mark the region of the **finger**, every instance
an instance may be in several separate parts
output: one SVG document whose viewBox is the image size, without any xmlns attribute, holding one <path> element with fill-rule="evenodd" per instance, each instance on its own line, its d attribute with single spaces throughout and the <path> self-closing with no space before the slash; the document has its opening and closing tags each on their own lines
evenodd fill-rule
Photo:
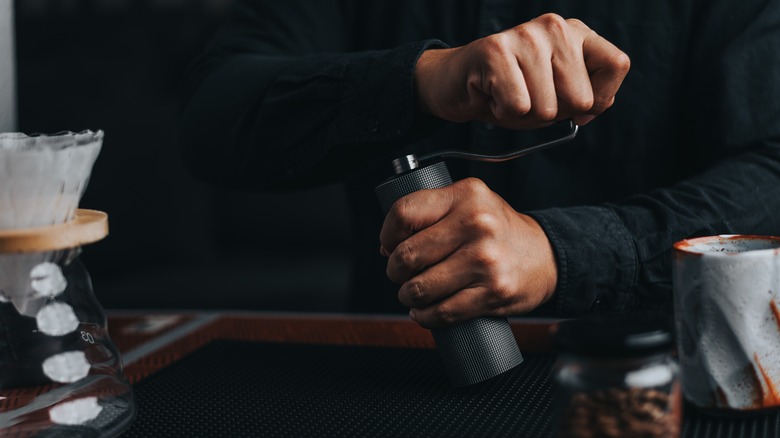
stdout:
<svg viewBox="0 0 780 438">
<path fill-rule="evenodd" d="M 598 115 L 611 106 L 614 101 L 615 96 L 630 68 L 630 60 L 627 55 L 611 43 L 591 30 L 583 41 L 583 54 L 585 64 L 590 76 L 590 80 L 593 92 L 593 105 L 589 113 L 593 115 Z"/>
<path fill-rule="evenodd" d="M 531 108 L 526 116 L 543 122 L 549 122 L 554 120 L 558 111 L 557 98 L 554 81 L 551 59 L 552 49 L 547 41 L 531 32 L 524 32 L 518 40 L 520 46 L 516 52 L 516 60 L 524 76 L 526 85 L 531 101 Z"/>
<path fill-rule="evenodd" d="M 410 316 L 420 325 L 427 328 L 442 328 L 450 326 L 481 316 L 489 314 L 489 310 L 482 302 L 481 298 L 485 293 L 484 287 L 478 286 L 463 289 L 441 301 L 422 308 L 413 308 L 410 312 Z"/>
<path fill-rule="evenodd" d="M 487 73 L 483 74 L 483 88 L 490 97 L 490 116 L 497 125 L 507 128 L 515 128 L 515 124 L 525 116 L 531 109 L 531 97 L 527 88 L 524 75 L 513 53 L 506 56 L 501 56 Z"/>
<path fill-rule="evenodd" d="M 554 120 L 558 112 L 557 97 L 554 82 L 552 66 L 549 58 L 545 59 L 539 56 L 531 56 L 530 59 L 526 57 L 518 60 L 521 68 L 524 73 L 526 84 L 531 100 L 531 106 L 527 116 L 542 122 L 549 122 Z"/>
<path fill-rule="evenodd" d="M 438 189 L 427 189 L 414 192 L 403 197 L 395 202 L 385 218 L 380 234 L 380 243 L 388 253 L 392 253 L 397 245 L 419 231 L 428 227 L 437 222 L 449 212 L 453 201 L 451 191 L 446 188 Z"/>
<path fill-rule="evenodd" d="M 398 298 L 401 303 L 410 308 L 422 308 L 444 299 L 456 292 L 467 287 L 477 280 L 478 275 L 473 268 L 473 262 L 461 254 L 456 253 L 425 270 L 404 283 L 399 290 Z"/>
<path fill-rule="evenodd" d="M 573 32 L 562 32 L 559 40 L 557 40 L 552 59 L 552 65 L 554 80 L 554 84 L 559 104 L 558 111 L 558 120 L 563 116 L 566 118 L 587 112 L 592 108 L 594 99 L 591 81 L 584 60 L 581 40 L 578 35 L 581 31 L 575 28 Z"/>
<path fill-rule="evenodd" d="M 450 215 L 431 226 L 416 233 L 397 245 L 389 257 L 386 272 L 389 279 L 396 283 L 404 283 L 428 267 L 437 264 L 453 253 L 461 244 L 464 239 L 464 234 L 458 221 Z"/>
</svg>

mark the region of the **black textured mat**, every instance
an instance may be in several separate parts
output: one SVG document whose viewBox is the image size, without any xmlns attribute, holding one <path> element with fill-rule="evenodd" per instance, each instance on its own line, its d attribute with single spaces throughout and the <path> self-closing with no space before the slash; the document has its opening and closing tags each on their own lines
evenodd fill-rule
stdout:
<svg viewBox="0 0 780 438">
<path fill-rule="evenodd" d="M 451 389 L 435 350 L 299 345 L 220 341 L 212 344 L 136 385 L 138 417 L 126 437 L 217 436 L 221 437 L 286 436 L 447 436 L 511 436 L 543 437 L 552 435 L 553 426 L 550 414 L 552 356 L 525 354 L 525 362 L 510 372 L 473 387 Z M 684 437 L 780 437 L 780 413 L 739 419 L 712 418 L 690 411 L 685 414 Z"/>
</svg>

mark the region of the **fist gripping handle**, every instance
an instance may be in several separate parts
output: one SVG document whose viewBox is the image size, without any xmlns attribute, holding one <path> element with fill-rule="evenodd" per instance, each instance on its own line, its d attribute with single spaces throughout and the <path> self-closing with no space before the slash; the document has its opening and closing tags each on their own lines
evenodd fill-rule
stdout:
<svg viewBox="0 0 780 438">
<path fill-rule="evenodd" d="M 457 387 L 474 384 L 498 375 L 513 368 L 524 360 L 506 318 L 480 317 L 443 329 L 433 329 L 432 333 L 443 362 L 444 367 L 453 385 Z M 387 214 L 395 201 L 417 190 L 439 188 L 452 184 L 452 180 L 445 164 L 441 161 L 420 168 L 419 162 L 442 157 L 454 157 L 493 162 L 510 160 L 537 151 L 568 142 L 576 136 L 578 128 L 573 122 L 569 122 L 570 132 L 565 136 L 551 141 L 522 148 L 503 155 L 485 155 L 456 151 L 445 151 L 418 158 L 413 154 L 392 161 L 396 174 L 375 188 L 382 210 Z"/>
</svg>

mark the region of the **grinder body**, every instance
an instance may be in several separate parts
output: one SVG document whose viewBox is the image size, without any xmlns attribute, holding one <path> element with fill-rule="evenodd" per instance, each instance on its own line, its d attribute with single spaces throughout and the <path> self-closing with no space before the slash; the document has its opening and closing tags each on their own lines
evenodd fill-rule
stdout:
<svg viewBox="0 0 780 438">
<path fill-rule="evenodd" d="M 480 317 L 443 329 L 433 329 L 432 333 L 447 373 L 454 387 L 474 384 L 498 375 L 520 364 L 523 358 L 506 318 Z M 406 195 L 419 190 L 445 187 L 453 183 L 445 162 L 438 162 L 424 167 L 413 168 L 393 176 L 375 189 L 384 213 L 387 214 L 394 202 Z"/>
</svg>

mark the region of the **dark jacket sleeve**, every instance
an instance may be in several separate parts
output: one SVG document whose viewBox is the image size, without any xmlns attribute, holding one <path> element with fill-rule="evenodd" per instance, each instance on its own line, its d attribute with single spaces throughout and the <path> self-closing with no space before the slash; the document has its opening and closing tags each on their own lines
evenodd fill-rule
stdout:
<svg viewBox="0 0 780 438">
<path fill-rule="evenodd" d="M 334 0 L 302 1 L 286 0 L 243 2 L 238 5 L 233 20 L 217 36 L 205 55 L 194 64 L 185 87 L 186 98 L 180 114 L 179 139 L 187 165 L 196 177 L 208 182 L 251 189 L 308 185 L 346 177 L 357 164 L 379 156 L 414 138 L 415 108 L 413 85 L 413 69 L 420 54 L 428 47 L 443 44 L 434 40 L 416 41 L 389 50 L 355 51 L 353 46 L 355 22 L 361 19 L 341 2 Z"/>
<path fill-rule="evenodd" d="M 670 186 L 603 205 L 543 210 L 531 212 L 544 228 L 554 247 L 559 265 L 559 277 L 556 306 L 560 315 L 576 315 L 596 310 L 609 312 L 640 308 L 663 310 L 671 301 L 671 249 L 674 242 L 687 237 L 732 233 L 780 235 L 780 66 L 780 1 L 742 2 L 739 9 L 729 2 L 708 3 L 699 10 L 693 27 L 686 65 L 686 88 L 682 97 L 686 130 L 683 146 L 697 151 L 700 161 L 690 163 L 694 176 Z"/>
</svg>

